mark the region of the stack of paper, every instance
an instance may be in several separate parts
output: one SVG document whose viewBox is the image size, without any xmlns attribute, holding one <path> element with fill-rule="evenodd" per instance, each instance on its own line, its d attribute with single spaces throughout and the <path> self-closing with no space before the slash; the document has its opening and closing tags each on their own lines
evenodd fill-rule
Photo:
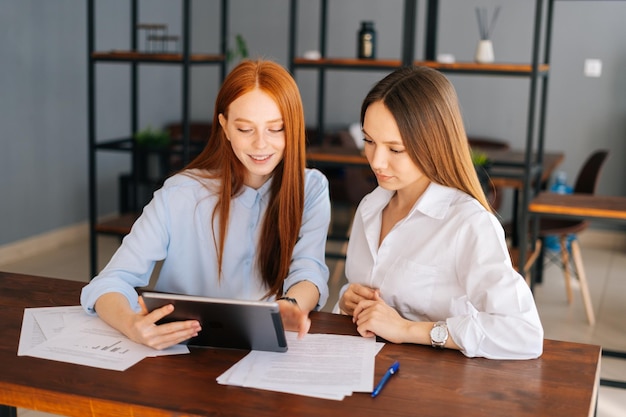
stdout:
<svg viewBox="0 0 626 417">
<path fill-rule="evenodd" d="M 132 341 L 118 331 L 112 328 L 97 317 L 87 315 L 80 306 L 60 307 L 26 308 L 24 314 L 18 350 L 18 356 L 24 355 L 94 367 L 122 371 L 137 363 L 146 357 L 188 353 L 189 349 L 183 345 L 177 345 L 167 349 L 159 351 Z"/>
<path fill-rule="evenodd" d="M 357 336 L 351 336 L 320 334 L 307 334 L 303 339 L 297 339 L 297 333 L 287 332 L 288 351 L 284 353 L 253 351 L 217 378 L 218 383 L 223 384 L 277 391 L 320 398 L 340 400 L 354 392 L 372 392 L 373 386 L 375 356 L 383 344 L 376 343 L 375 338 L 365 338 Z"/>
</svg>

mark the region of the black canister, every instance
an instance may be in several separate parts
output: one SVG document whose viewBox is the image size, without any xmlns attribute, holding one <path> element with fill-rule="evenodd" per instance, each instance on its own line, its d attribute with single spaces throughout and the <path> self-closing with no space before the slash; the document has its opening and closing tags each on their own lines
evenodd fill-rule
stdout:
<svg viewBox="0 0 626 417">
<path fill-rule="evenodd" d="M 374 22 L 370 21 L 361 21 L 361 27 L 358 33 L 358 59 L 374 59 L 376 56 L 376 33 L 374 27 Z"/>
</svg>

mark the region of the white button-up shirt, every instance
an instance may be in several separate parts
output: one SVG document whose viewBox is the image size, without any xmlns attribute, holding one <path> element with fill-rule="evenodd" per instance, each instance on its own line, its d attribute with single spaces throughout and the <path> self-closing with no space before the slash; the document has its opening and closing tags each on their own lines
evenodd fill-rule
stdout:
<svg viewBox="0 0 626 417">
<path fill-rule="evenodd" d="M 541 356 L 543 344 L 543 330 L 532 294 L 524 279 L 513 269 L 507 248 L 503 229 L 497 218 L 486 210 L 474 199 L 459 190 L 431 183 L 407 216 L 396 224 L 380 244 L 382 212 L 395 192 L 378 187 L 362 200 L 355 215 L 347 252 L 346 275 L 348 281 L 379 289 L 383 300 L 398 311 L 404 318 L 414 321 L 446 321 L 451 336 L 465 355 L 501 359 L 526 359 Z M 346 290 L 347 285 L 341 289 L 340 296 Z"/>
<path fill-rule="evenodd" d="M 211 220 L 217 197 L 210 189 L 218 186 L 219 180 L 201 182 L 186 175 L 178 174 L 169 178 L 147 206 L 120 247 L 100 274 L 84 287 L 81 296 L 81 303 L 87 312 L 94 313 L 94 304 L 101 295 L 108 292 L 118 292 L 124 294 L 134 308 L 138 308 L 136 287 L 147 286 L 157 261 L 164 260 L 154 289 L 158 291 L 222 298 L 253 300 L 263 299 L 267 290 L 256 263 L 262 221 L 269 202 L 271 179 L 257 190 L 244 186 L 242 192 L 232 199 L 227 235 L 225 242 L 221 280 L 218 273 L 217 254 Z M 284 290 L 303 280 L 311 281 L 320 291 L 319 309 L 325 304 L 328 297 L 328 269 L 325 263 L 325 247 L 330 217 L 330 203 L 327 179 L 320 171 L 307 169 L 305 173 L 305 195 L 303 219 L 298 239 L 293 252 L 289 273 L 284 283 Z"/>
</svg>

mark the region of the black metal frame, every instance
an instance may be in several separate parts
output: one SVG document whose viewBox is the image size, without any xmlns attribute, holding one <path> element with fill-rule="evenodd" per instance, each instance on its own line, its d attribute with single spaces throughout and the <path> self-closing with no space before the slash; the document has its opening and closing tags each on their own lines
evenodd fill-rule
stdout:
<svg viewBox="0 0 626 417">
<path fill-rule="evenodd" d="M 600 385 L 603 386 L 611 387 L 615 388 L 626 389 L 626 381 L 622 381 L 607 379 L 600 379 Z M 626 352 L 617 351 L 613 350 L 609 350 L 603 349 L 602 354 L 603 357 L 610 357 L 619 359 L 626 360 Z"/>
<path fill-rule="evenodd" d="M 545 117 L 547 98 L 549 71 L 544 69 L 543 64 L 549 65 L 554 0 L 535 0 L 535 18 L 533 36 L 531 71 L 516 71 L 492 69 L 438 68 L 441 72 L 463 74 L 528 78 L 530 82 L 529 91 L 525 154 L 524 163 L 516 165 L 523 173 L 515 177 L 523 180 L 524 187 L 516 195 L 514 216 L 515 232 L 512 240 L 519 248 L 519 265 L 524 265 L 528 249 L 528 234 L 532 233 L 530 246 L 534 251 L 537 232 L 537 227 L 534 221 L 529 230 L 529 217 L 527 207 L 531 197 L 539 191 L 544 147 Z M 414 45 L 417 10 L 417 0 L 404 0 L 404 8 L 402 57 L 397 66 L 374 61 L 370 63 L 348 64 L 334 62 L 314 61 L 296 63 L 297 11 L 298 0 L 290 0 L 289 55 L 289 69 L 294 75 L 296 69 L 316 69 L 318 73 L 317 100 L 317 126 L 319 139 L 323 138 L 325 123 L 324 108 L 326 91 L 325 80 L 326 70 L 394 70 L 400 65 L 411 65 L 414 61 Z M 436 40 L 438 24 L 439 0 L 427 0 L 426 14 L 427 20 L 425 31 L 425 60 L 435 61 L 437 50 Z M 320 51 L 322 58 L 326 58 L 327 48 L 326 40 L 328 0 L 320 0 Z M 540 60 L 540 50 L 543 35 L 544 58 Z M 542 20 L 544 13 L 548 16 L 544 28 Z M 542 80 L 541 91 L 537 86 Z M 524 274 L 523 267 L 519 271 Z M 537 107 L 538 96 L 540 100 Z"/>
<path fill-rule="evenodd" d="M 139 173 L 136 168 L 139 155 L 132 138 L 138 129 L 139 88 L 138 77 L 138 68 L 140 64 L 170 65 L 178 65 L 182 67 L 181 85 L 182 95 L 181 121 L 183 128 L 182 154 L 184 164 L 190 160 L 190 68 L 195 65 L 218 65 L 220 69 L 220 83 L 225 77 L 227 69 L 226 62 L 228 23 L 228 0 L 219 0 L 221 12 L 220 19 L 220 58 L 202 59 L 192 59 L 191 46 L 191 0 L 182 0 L 182 12 L 183 48 L 181 61 L 151 56 L 147 54 L 139 54 L 131 58 L 110 55 L 95 57 L 95 0 L 87 0 L 88 92 L 88 166 L 90 243 L 90 273 L 92 278 L 98 271 L 97 258 L 97 232 L 96 228 L 98 220 L 97 199 L 97 151 L 106 150 L 132 152 L 131 176 L 135 185 L 133 189 L 133 206 L 139 208 L 137 186 L 140 182 Z M 130 65 L 131 86 L 130 93 L 130 106 L 131 116 L 129 137 L 98 141 L 96 136 L 96 114 L 95 103 L 96 97 L 95 76 L 97 62 L 116 62 Z M 139 18 L 139 9 L 138 0 L 130 0 L 130 45 L 132 51 L 138 51 L 137 33 L 135 29 Z"/>
<path fill-rule="evenodd" d="M 295 64 L 297 41 L 297 18 L 298 0 L 290 0 L 290 7 L 289 42 L 288 46 L 289 70 L 295 76 L 295 68 L 305 68 L 316 69 L 318 73 L 317 86 L 317 114 L 318 138 L 320 142 L 324 134 L 325 117 L 326 69 L 345 70 L 394 70 L 400 65 L 382 65 L 374 60 L 370 63 L 362 63 L 358 65 L 308 62 Z M 414 59 L 415 22 L 417 11 L 417 0 L 404 0 L 403 24 L 402 65 L 410 65 Z M 327 40 L 328 0 L 320 0 L 319 49 L 322 58 L 327 57 Z"/>
</svg>

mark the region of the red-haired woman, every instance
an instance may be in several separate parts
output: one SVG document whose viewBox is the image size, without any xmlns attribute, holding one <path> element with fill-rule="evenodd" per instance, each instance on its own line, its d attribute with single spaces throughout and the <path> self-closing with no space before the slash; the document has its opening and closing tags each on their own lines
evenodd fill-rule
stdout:
<svg viewBox="0 0 626 417">
<path fill-rule="evenodd" d="M 309 312 L 324 305 L 328 296 L 328 271 L 324 258 L 327 233 L 330 220 L 330 204 L 327 179 L 318 171 L 305 168 L 305 134 L 303 109 L 299 89 L 291 76 L 282 66 L 270 61 L 242 61 L 225 79 L 216 99 L 211 135 L 203 152 L 181 172 L 168 179 L 146 207 L 129 234 L 103 271 L 82 289 L 81 303 L 88 312 L 94 313 L 135 341 L 161 350 L 195 336 L 201 330 L 199 323 L 193 320 L 158 325 L 154 324 L 173 310 L 170 305 L 147 313 L 135 288 L 147 285 L 156 262 L 163 261 L 155 290 L 184 294 L 248 300 L 278 300 L 285 328 L 304 335 L 310 327 Z"/>
</svg>

